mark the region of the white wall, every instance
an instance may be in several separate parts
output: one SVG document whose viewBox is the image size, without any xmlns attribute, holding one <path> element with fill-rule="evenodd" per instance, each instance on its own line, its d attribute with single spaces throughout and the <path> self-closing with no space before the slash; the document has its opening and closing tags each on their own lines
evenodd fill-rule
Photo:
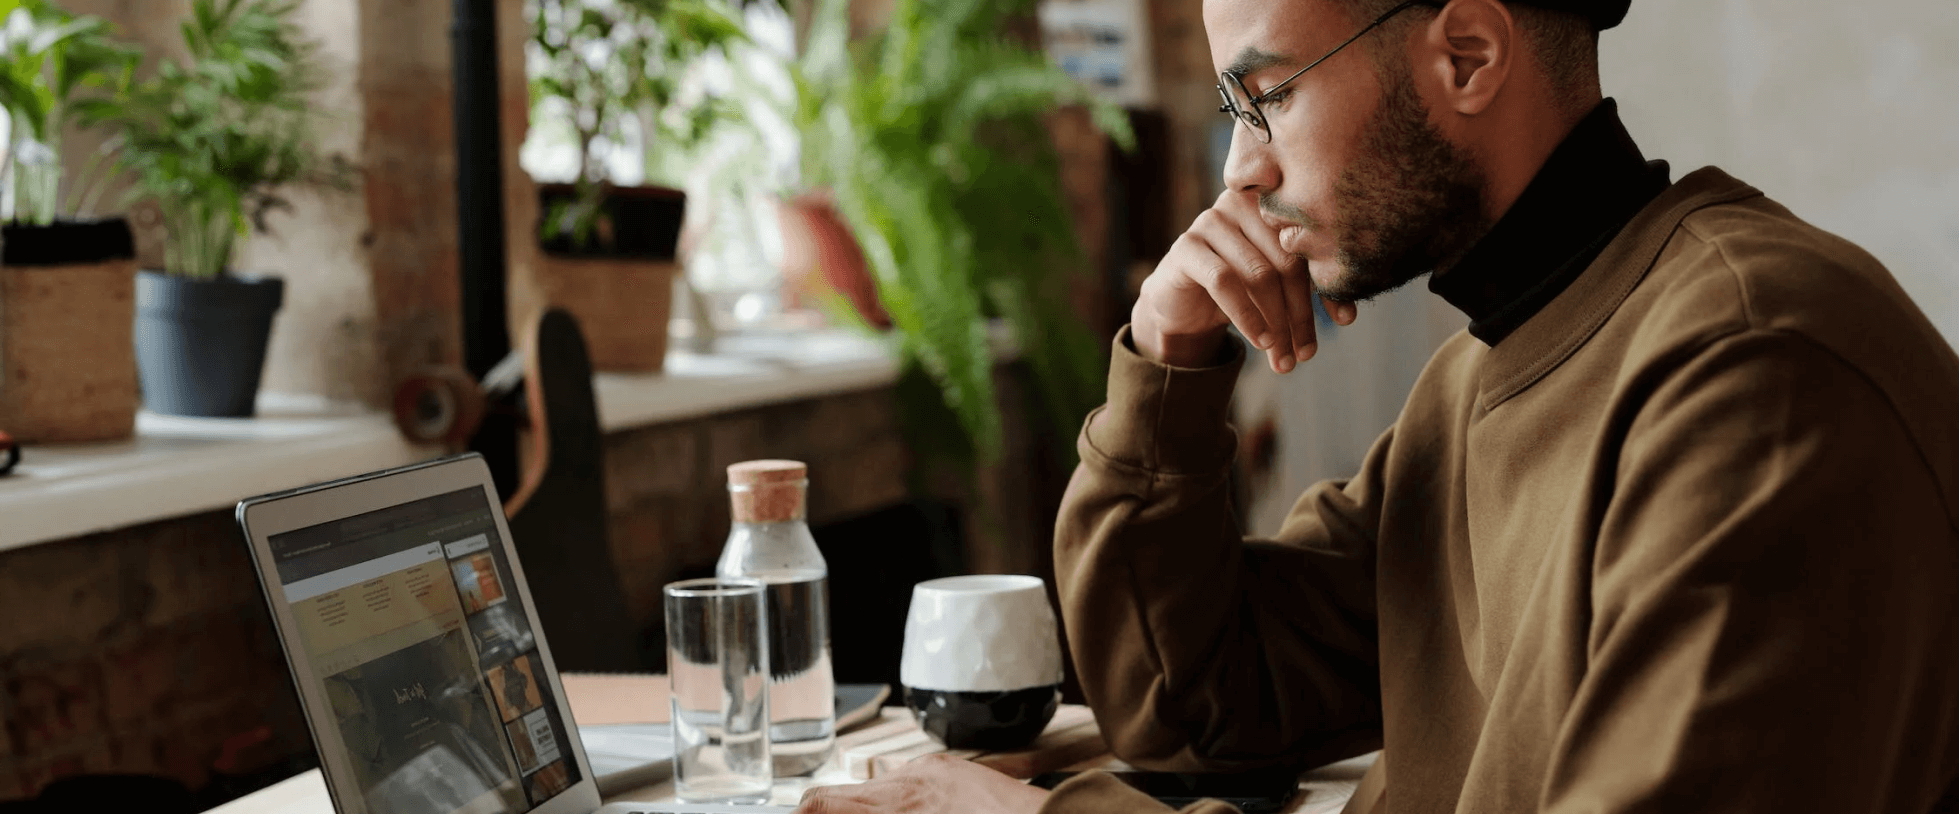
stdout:
<svg viewBox="0 0 1959 814">
<path fill-rule="evenodd" d="M 371 407 L 387 406 L 392 394 L 380 347 L 379 321 L 366 239 L 374 230 L 391 228 L 369 220 L 361 173 L 355 171 L 346 190 L 298 188 L 285 192 L 293 208 L 269 215 L 270 234 L 254 232 L 239 244 L 234 260 L 239 270 L 275 274 L 286 279 L 285 303 L 275 321 L 262 382 L 262 391 L 367 403 Z M 346 0 L 305 0 L 294 19 L 318 45 L 324 83 L 314 98 L 320 117 L 315 135 L 317 149 L 327 155 L 338 155 L 357 165 L 361 162 L 367 136 L 360 81 L 361 9 Z"/>
<path fill-rule="evenodd" d="M 1858 243 L 1882 260 L 1949 340 L 1959 344 L 1959 1 L 1919 0 L 1843 3 L 1816 0 L 1635 0 L 1626 22 L 1601 37 L 1601 71 L 1605 92 L 1619 101 L 1626 124 L 1648 157 L 1671 162 L 1675 178 L 1711 163 L 1754 185 L 1809 221 Z M 1282 378 L 1248 365 L 1238 404 L 1241 429 L 1276 415 L 1280 448 L 1274 470 L 1254 489 L 1249 532 L 1271 534 L 1301 491 L 1320 479 L 1352 475 L 1375 436 L 1392 422 L 1431 349 L 1465 320 L 1420 283 L 1363 307 L 1357 325 L 1334 332 L 1315 361 Z"/>
<path fill-rule="evenodd" d="M 1959 343 L 1959 4 L 1949 0 L 1887 0 L 1853 3 L 1812 0 L 1634 0 L 1626 23 L 1601 37 L 1601 71 L 1605 92 L 1619 100 L 1629 129 L 1649 157 L 1671 161 L 1676 177 L 1706 164 L 1717 165 L 1769 194 L 1807 220 L 1860 244 L 1884 262 L 1948 339 Z"/>
</svg>

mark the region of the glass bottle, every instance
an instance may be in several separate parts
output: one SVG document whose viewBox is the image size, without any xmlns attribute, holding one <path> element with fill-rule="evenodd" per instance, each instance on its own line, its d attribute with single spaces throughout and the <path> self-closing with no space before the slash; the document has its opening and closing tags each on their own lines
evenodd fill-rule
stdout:
<svg viewBox="0 0 1959 814">
<path fill-rule="evenodd" d="M 827 595 L 827 566 L 806 523 L 807 467 L 799 461 L 761 460 L 734 464 L 728 468 L 728 485 L 733 510 L 731 532 L 717 565 L 717 576 L 754 578 L 766 583 L 771 679 L 769 691 L 772 753 L 776 777 L 808 775 L 829 759 L 834 748 L 834 693 Z"/>
</svg>

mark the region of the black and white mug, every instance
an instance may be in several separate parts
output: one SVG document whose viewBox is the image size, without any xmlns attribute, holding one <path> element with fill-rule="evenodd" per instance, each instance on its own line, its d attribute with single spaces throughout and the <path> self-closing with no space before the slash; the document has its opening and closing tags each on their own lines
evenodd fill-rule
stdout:
<svg viewBox="0 0 1959 814">
<path fill-rule="evenodd" d="M 900 675 L 906 701 L 926 733 L 951 749 L 1012 750 L 1030 744 L 1051 720 L 1058 705 L 1063 671 L 1054 613 L 1040 577 L 1012 575 L 974 575 L 931 580 L 915 586 L 906 626 Z"/>
</svg>

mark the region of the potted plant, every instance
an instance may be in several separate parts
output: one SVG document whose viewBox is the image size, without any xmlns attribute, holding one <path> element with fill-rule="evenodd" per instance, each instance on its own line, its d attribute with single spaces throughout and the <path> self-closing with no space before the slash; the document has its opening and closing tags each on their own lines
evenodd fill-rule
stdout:
<svg viewBox="0 0 1959 814">
<path fill-rule="evenodd" d="M 1067 296 L 1068 281 L 1085 266 L 1062 190 L 1057 160 L 1041 117 L 1065 104 L 1086 104 L 1096 124 L 1126 148 L 1133 140 L 1123 113 L 1050 64 L 1041 53 L 1008 40 L 1003 33 L 1010 16 L 1029 12 L 1031 2 L 939 2 L 895 0 L 889 24 L 861 42 L 850 41 L 849 0 L 818 0 L 805 49 L 792 68 L 797 89 L 793 115 L 802 139 L 804 185 L 823 190 L 862 247 L 881 307 L 901 336 L 909 376 L 929 377 L 939 401 L 925 408 L 951 414 L 956 431 L 921 440 L 945 452 L 986 461 L 999 454 L 1003 432 L 992 374 L 989 317 L 1004 318 L 1034 378 L 1039 395 L 1060 437 L 1069 437 L 1102 394 L 1104 350 L 1071 313 Z"/>
<path fill-rule="evenodd" d="M 294 183 L 343 187 L 348 172 L 341 160 L 324 158 L 315 148 L 312 94 L 320 85 L 316 49 L 291 19 L 298 0 L 195 0 L 182 29 L 187 60 L 162 62 L 152 77 L 124 88 L 114 97 L 89 104 L 88 116 L 116 127 L 116 163 L 132 180 L 128 199 L 154 202 L 165 232 L 164 269 L 141 271 L 137 283 L 136 347 L 145 403 L 154 412 L 204 416 L 251 416 L 273 318 L 283 299 L 283 281 L 277 277 L 240 274 L 230 266 L 237 240 L 249 227 L 265 232 L 269 212 L 288 205 L 279 193 Z"/>
<path fill-rule="evenodd" d="M 644 150 L 653 140 L 658 111 L 671 102 L 676 80 L 672 70 L 711 48 L 742 37 L 738 22 L 702 0 L 534 0 L 529 54 L 533 123 L 568 125 L 574 142 L 575 174 L 570 184 L 540 184 L 542 215 L 534 308 L 561 306 L 581 321 L 595 369 L 658 372 L 665 358 L 676 253 L 686 202 L 682 192 L 665 187 L 614 185 L 605 154 L 625 147 L 636 134 Z"/>
<path fill-rule="evenodd" d="M 101 189 L 99 172 L 69 179 L 63 172 L 62 138 L 76 106 L 90 92 L 126 81 L 137 60 L 136 52 L 111 41 L 103 19 L 71 16 L 44 0 L 0 4 L 0 104 L 7 112 L 6 150 L 0 158 L 0 265 L 0 423 L 24 443 L 114 440 L 132 434 L 137 403 L 136 376 L 131 340 L 135 262 L 131 230 L 121 217 L 98 219 L 88 216 Z"/>
</svg>

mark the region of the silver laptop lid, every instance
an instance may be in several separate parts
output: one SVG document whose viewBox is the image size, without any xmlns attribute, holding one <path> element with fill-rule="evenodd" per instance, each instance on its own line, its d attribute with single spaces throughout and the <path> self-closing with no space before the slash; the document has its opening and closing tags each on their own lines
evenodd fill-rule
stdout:
<svg viewBox="0 0 1959 814">
<path fill-rule="evenodd" d="M 598 806 L 598 795 L 563 693 L 486 467 L 476 455 L 465 455 L 243 501 L 237 509 L 338 811 L 345 814 L 454 814 L 458 812 L 585 814 Z"/>
</svg>

